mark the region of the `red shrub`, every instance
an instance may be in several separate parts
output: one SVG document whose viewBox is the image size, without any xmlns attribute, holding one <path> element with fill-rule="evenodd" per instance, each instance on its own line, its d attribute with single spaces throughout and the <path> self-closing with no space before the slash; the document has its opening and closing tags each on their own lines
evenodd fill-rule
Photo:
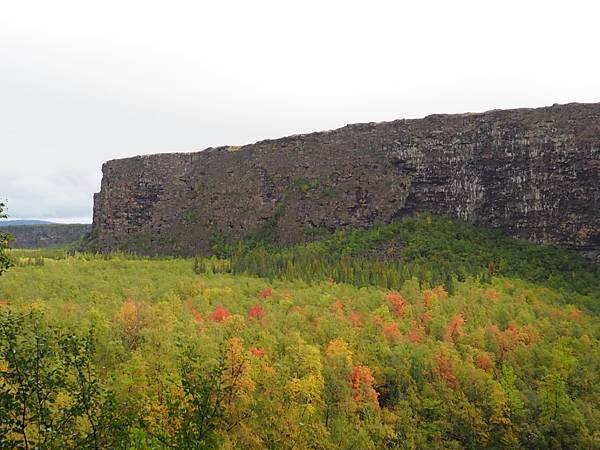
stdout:
<svg viewBox="0 0 600 450">
<path fill-rule="evenodd" d="M 443 353 L 440 353 L 436 356 L 434 370 L 437 376 L 438 376 L 446 382 L 448 386 L 454 388 L 457 386 L 457 382 L 452 361 L 448 356 Z"/>
<path fill-rule="evenodd" d="M 476 356 L 475 361 L 475 363 L 477 367 L 486 371 L 490 371 L 491 370 L 493 366 L 493 362 L 490 356 L 487 352 L 481 352 Z"/>
<path fill-rule="evenodd" d="M 359 403 L 364 403 L 366 402 L 372 404 L 375 408 L 379 408 L 378 398 L 380 394 L 376 392 L 373 386 L 375 380 L 374 379 L 371 369 L 366 366 L 360 365 L 356 365 L 349 374 L 348 379 L 349 385 L 352 391 L 352 398 Z"/>
<path fill-rule="evenodd" d="M 217 306 L 213 312 L 212 317 L 214 321 L 218 322 L 222 322 L 229 318 L 231 315 L 229 311 L 228 311 L 224 306 L 221 305 Z"/>
<path fill-rule="evenodd" d="M 252 346 L 251 348 L 250 346 L 250 351 L 253 356 L 257 358 L 261 358 L 265 355 L 266 351 L 265 349 L 256 347 L 257 346 Z"/>
<path fill-rule="evenodd" d="M 417 326 L 416 321 L 413 321 L 411 329 L 407 335 L 407 339 L 412 343 L 420 343 L 423 337 L 423 330 L 421 327 Z"/>
<path fill-rule="evenodd" d="M 195 322 L 199 325 L 203 324 L 204 323 L 204 319 L 200 312 L 193 307 L 193 300 L 189 297 L 184 303 L 184 305 L 185 309 L 191 313 L 193 317 Z"/>
<path fill-rule="evenodd" d="M 455 342 L 455 340 L 463 334 L 462 326 L 463 326 L 465 320 L 462 314 L 455 314 L 451 319 L 446 329 L 444 336 L 444 340 L 447 342 Z"/>
<path fill-rule="evenodd" d="M 400 332 L 398 328 L 398 325 L 394 322 L 393 322 L 384 326 L 383 331 L 384 336 L 387 341 L 391 343 L 393 343 L 397 342 L 400 338 Z"/>
<path fill-rule="evenodd" d="M 330 307 L 331 311 L 335 313 L 336 314 L 341 315 L 343 312 L 344 305 L 342 301 L 342 300 L 337 299 Z"/>
<path fill-rule="evenodd" d="M 265 316 L 265 311 L 260 305 L 256 304 L 256 305 L 250 308 L 248 314 L 249 318 L 254 319 L 260 320 L 261 319 Z"/>
<path fill-rule="evenodd" d="M 272 296 L 273 294 L 272 288 L 270 287 L 267 288 L 261 291 L 259 295 L 261 299 L 266 299 Z"/>
<path fill-rule="evenodd" d="M 404 316 L 407 305 L 406 301 L 398 292 L 392 291 L 387 294 L 387 299 L 391 304 L 394 311 L 397 316 L 400 317 Z"/>
<path fill-rule="evenodd" d="M 358 328 L 362 326 L 362 318 L 360 313 L 355 311 L 351 311 L 348 316 L 348 318 L 353 328 Z"/>
</svg>

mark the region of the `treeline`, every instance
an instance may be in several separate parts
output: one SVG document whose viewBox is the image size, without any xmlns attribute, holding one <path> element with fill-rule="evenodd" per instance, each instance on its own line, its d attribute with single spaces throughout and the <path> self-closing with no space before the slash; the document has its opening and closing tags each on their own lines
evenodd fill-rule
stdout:
<svg viewBox="0 0 600 450">
<path fill-rule="evenodd" d="M 272 241 L 254 239 L 231 244 L 221 238 L 215 239 L 213 250 L 216 256 L 208 260 L 196 258 L 195 269 L 198 274 L 206 272 L 244 274 L 273 279 L 315 281 L 331 280 L 361 287 L 371 285 L 400 290 L 405 281 L 416 278 L 423 288 L 442 285 L 449 293 L 453 293 L 455 283 L 470 277 L 488 284 L 493 276 L 515 277 L 557 289 L 563 289 L 574 292 L 574 303 L 600 314 L 600 305 L 596 300 L 600 295 L 600 269 L 591 262 L 579 256 L 551 246 L 544 246 L 512 238 L 499 231 L 479 228 L 448 218 L 424 215 L 405 218 L 388 225 L 365 230 L 340 231 L 325 240 L 285 248 L 274 245 Z"/>
</svg>

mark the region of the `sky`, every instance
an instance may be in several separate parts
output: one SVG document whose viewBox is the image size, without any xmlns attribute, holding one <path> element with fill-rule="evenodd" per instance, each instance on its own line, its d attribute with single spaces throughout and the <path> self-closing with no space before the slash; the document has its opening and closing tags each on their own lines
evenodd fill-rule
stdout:
<svg viewBox="0 0 600 450">
<path fill-rule="evenodd" d="M 129 1 L 0 0 L 0 200 L 7 200 L 10 219 L 35 218 L 65 222 L 91 222 L 94 192 L 99 191 L 103 161 L 149 153 L 199 151 L 210 146 L 247 144 L 263 139 L 341 127 L 350 123 L 416 118 L 435 113 L 479 112 L 497 108 L 536 107 L 559 103 L 600 101 L 600 61 L 598 57 L 600 1 L 509 1 L 377 1 L 328 0 L 312 1 Z"/>
</svg>

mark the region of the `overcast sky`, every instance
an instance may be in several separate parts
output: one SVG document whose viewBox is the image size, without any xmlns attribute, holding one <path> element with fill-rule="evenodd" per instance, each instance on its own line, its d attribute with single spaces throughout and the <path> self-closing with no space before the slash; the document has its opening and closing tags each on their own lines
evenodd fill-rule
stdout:
<svg viewBox="0 0 600 450">
<path fill-rule="evenodd" d="M 246 144 L 267 138 L 340 127 L 350 123 L 422 117 L 429 114 L 550 105 L 556 103 L 600 101 L 599 2 L 593 1 L 360 1 L 189 1 L 120 1 L 0 0 L 0 199 L 7 199 L 10 217 L 91 221 L 93 193 L 99 190 L 102 164 L 106 160 L 150 153 L 200 150 L 209 146 Z"/>
</svg>

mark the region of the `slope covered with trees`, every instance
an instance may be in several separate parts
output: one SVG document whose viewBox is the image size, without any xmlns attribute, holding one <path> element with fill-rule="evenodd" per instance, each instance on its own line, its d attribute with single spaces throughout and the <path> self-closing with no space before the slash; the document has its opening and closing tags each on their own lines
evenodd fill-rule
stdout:
<svg viewBox="0 0 600 450">
<path fill-rule="evenodd" d="M 349 448 L 597 448 L 600 444 L 600 322 L 596 305 L 600 302 L 598 270 L 577 257 L 434 217 L 411 218 L 380 229 L 338 234 L 320 242 L 286 249 L 272 247 L 265 239 L 231 245 L 215 237 L 214 244 L 220 259 L 146 259 L 117 254 L 102 256 L 53 252 L 12 252 L 14 266 L 0 278 L 0 441 L 5 448 L 309 448 L 320 449 Z"/>
</svg>

